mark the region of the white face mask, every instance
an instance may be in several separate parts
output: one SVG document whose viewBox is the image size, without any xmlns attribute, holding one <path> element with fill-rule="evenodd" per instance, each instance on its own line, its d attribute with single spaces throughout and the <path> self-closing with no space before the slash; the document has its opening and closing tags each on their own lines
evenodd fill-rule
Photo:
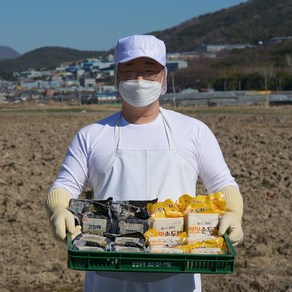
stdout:
<svg viewBox="0 0 292 292">
<path fill-rule="evenodd" d="M 126 102 L 135 107 L 144 107 L 151 104 L 158 99 L 161 93 L 162 89 L 161 83 L 156 81 L 142 80 L 128 80 L 124 81 L 119 81 L 119 92 L 121 96 Z"/>
</svg>

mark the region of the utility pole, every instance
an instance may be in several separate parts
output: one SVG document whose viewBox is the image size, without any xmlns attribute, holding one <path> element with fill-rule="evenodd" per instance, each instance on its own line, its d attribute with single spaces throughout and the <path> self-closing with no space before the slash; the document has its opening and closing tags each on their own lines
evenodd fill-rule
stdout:
<svg viewBox="0 0 292 292">
<path fill-rule="evenodd" d="M 266 75 L 265 77 L 265 89 L 266 93 L 268 89 L 268 81 Z"/>
<path fill-rule="evenodd" d="M 172 75 L 172 80 L 173 94 L 173 106 L 176 107 L 176 97 L 175 88 L 174 73 Z"/>
<path fill-rule="evenodd" d="M 266 75 L 265 78 L 265 88 L 266 102 L 266 107 L 269 107 L 269 102 L 268 87 L 268 81 Z"/>
<path fill-rule="evenodd" d="M 79 101 L 80 107 L 82 104 L 81 95 L 80 88 L 79 86 L 78 89 Z"/>
</svg>

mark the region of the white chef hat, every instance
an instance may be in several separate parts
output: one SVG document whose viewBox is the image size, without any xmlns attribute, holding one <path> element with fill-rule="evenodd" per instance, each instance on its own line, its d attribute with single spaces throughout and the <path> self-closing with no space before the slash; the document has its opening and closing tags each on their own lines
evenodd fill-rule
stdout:
<svg viewBox="0 0 292 292">
<path fill-rule="evenodd" d="M 163 66 L 165 71 L 165 75 L 162 87 L 162 94 L 166 93 L 167 87 L 167 80 L 166 57 L 166 50 L 165 43 L 161 40 L 152 35 L 134 35 L 119 39 L 115 48 L 114 53 L 114 59 L 116 66 L 116 71 L 119 63 L 123 63 L 141 57 L 147 57 L 152 59 L 156 61 Z"/>
<path fill-rule="evenodd" d="M 114 57 L 115 55 L 115 64 L 126 62 L 140 57 L 148 57 L 153 59 L 159 63 L 163 66 L 167 65 L 166 64 L 166 48 L 164 42 L 151 35 L 132 35 L 118 40 L 115 50 Z"/>
</svg>

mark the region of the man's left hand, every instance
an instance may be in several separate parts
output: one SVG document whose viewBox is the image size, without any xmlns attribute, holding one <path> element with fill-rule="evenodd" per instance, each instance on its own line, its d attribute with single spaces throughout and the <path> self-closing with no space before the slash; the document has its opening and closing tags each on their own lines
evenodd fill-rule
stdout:
<svg viewBox="0 0 292 292">
<path fill-rule="evenodd" d="M 232 186 L 227 186 L 220 191 L 224 194 L 226 205 L 226 210 L 220 221 L 218 234 L 221 236 L 226 232 L 229 234 L 229 238 L 235 247 L 243 241 L 243 232 L 241 224 L 243 212 L 243 200 L 241 195 L 239 191 L 236 187 Z"/>
</svg>

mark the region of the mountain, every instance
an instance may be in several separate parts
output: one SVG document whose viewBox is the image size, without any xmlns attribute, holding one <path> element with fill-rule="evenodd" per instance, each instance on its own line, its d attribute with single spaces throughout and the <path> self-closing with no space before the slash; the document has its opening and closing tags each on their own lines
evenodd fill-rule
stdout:
<svg viewBox="0 0 292 292">
<path fill-rule="evenodd" d="M 191 19 L 175 27 L 161 31 L 151 33 L 164 40 L 169 52 L 186 51 L 192 51 L 197 46 L 201 44 L 244 43 L 256 44 L 260 41 L 266 41 L 273 37 L 292 36 L 292 0 L 251 0 L 229 8 L 221 10 L 214 13 L 202 15 Z"/>
<path fill-rule="evenodd" d="M 16 58 L 20 56 L 20 54 L 11 48 L 6 46 L 0 46 L 0 60 L 8 59 L 12 59 Z"/>
<path fill-rule="evenodd" d="M 192 51 L 198 46 L 202 44 L 234 44 L 243 43 L 258 44 L 260 41 L 264 43 L 273 37 L 292 36 L 292 0 L 250 0 L 241 4 L 212 13 L 207 14 L 196 17 L 171 28 L 161 31 L 155 31 L 150 33 L 164 40 L 166 44 L 168 52 L 181 52 Z M 112 49 L 106 52 L 90 51 L 81 51 L 67 48 L 55 47 L 45 47 L 30 52 L 12 60 L 4 60 L 0 61 L 0 76 L 7 77 L 13 72 L 25 70 L 29 68 L 37 69 L 42 68 L 53 68 L 64 62 L 72 62 L 81 59 L 105 55 L 112 51 Z M 244 58 L 248 60 L 249 56 L 254 56 L 254 51 L 250 49 Z M 265 54 L 269 54 L 269 50 L 265 48 Z M 257 54 L 260 58 L 262 54 Z"/>
<path fill-rule="evenodd" d="M 24 54 L 19 57 L 12 60 L 4 60 L 0 61 L 0 76 L 7 76 L 13 72 L 17 72 L 26 70 L 30 68 L 37 70 L 44 68 L 49 69 L 53 69 L 57 67 L 61 64 L 65 62 L 69 62 L 73 63 L 75 61 L 84 59 L 97 57 L 105 55 L 105 52 L 93 51 L 82 51 L 74 49 L 69 48 L 55 47 L 43 47 Z"/>
</svg>

